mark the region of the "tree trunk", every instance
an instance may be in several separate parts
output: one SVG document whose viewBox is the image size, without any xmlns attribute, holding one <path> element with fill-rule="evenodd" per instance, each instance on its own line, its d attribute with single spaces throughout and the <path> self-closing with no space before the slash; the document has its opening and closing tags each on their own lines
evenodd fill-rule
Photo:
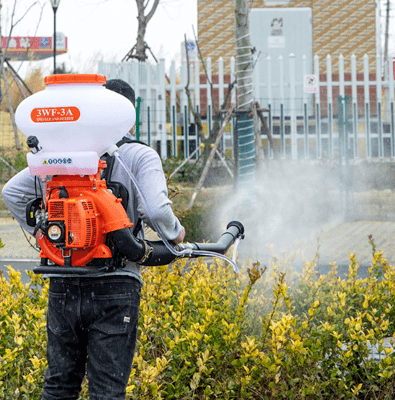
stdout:
<svg viewBox="0 0 395 400">
<path fill-rule="evenodd" d="M 150 11 L 146 15 L 145 11 L 148 5 L 149 0 L 136 0 L 137 7 L 138 13 L 138 30 L 136 44 L 135 48 L 136 52 L 133 58 L 137 58 L 140 61 L 146 61 L 148 57 L 146 54 L 147 47 L 145 41 L 145 36 L 148 23 L 154 14 L 156 10 L 160 0 L 154 0 Z M 144 5 L 144 1 L 147 3 Z"/>
<path fill-rule="evenodd" d="M 235 0 L 235 21 L 236 43 L 236 72 L 238 88 L 237 97 L 237 135 L 238 157 L 238 165 L 237 176 L 238 188 L 243 194 L 243 199 L 248 202 L 253 200 L 255 187 L 256 159 L 255 136 L 255 128 L 252 116 L 253 94 L 253 86 L 252 75 L 253 71 L 252 58 L 252 52 L 249 29 L 249 7 L 248 0 Z"/>
<path fill-rule="evenodd" d="M 241 109 L 249 109 L 253 100 L 252 85 L 252 69 L 251 44 L 249 30 L 249 22 L 248 18 L 249 14 L 249 9 L 248 0 L 235 0 L 235 20 L 236 42 L 236 62 L 238 86 L 237 107 Z"/>
<path fill-rule="evenodd" d="M 138 18 L 138 28 L 136 44 L 136 58 L 140 61 L 144 61 L 148 58 L 146 54 L 145 53 L 145 44 L 144 37 L 145 39 L 146 28 L 147 24 L 145 15 L 144 14 L 144 1 L 142 0 L 136 0 L 137 4 L 138 14 L 137 20 Z"/>
</svg>

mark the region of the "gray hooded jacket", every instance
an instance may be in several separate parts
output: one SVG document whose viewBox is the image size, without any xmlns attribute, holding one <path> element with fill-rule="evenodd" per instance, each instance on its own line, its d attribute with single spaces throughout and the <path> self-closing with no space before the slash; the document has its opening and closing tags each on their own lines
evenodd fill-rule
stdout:
<svg viewBox="0 0 395 400">
<path fill-rule="evenodd" d="M 149 206 L 149 214 L 144 208 L 131 179 L 117 159 L 115 161 L 111 177 L 111 181 L 123 183 L 129 193 L 129 199 L 127 214 L 132 223 L 136 225 L 140 217 L 144 223 L 153 228 L 152 223 L 147 214 L 153 219 L 167 240 L 173 240 L 177 238 L 182 228 L 178 220 L 174 215 L 170 206 L 171 202 L 168 198 L 166 182 L 159 156 L 152 148 L 138 143 L 125 144 L 119 148 L 120 157 L 136 178 L 139 188 Z M 31 200 L 41 196 L 41 182 L 39 178 L 32 176 L 27 167 L 7 182 L 2 191 L 3 198 L 8 209 L 24 229 L 32 235 L 33 229 L 26 224 L 26 204 Z M 109 273 L 101 273 L 88 276 L 126 275 L 131 276 L 141 281 L 141 266 L 132 262 L 127 262 L 126 267 Z M 143 238 L 144 229 L 141 229 L 138 235 L 139 238 Z M 66 276 L 64 275 L 48 275 L 52 276 Z"/>
</svg>

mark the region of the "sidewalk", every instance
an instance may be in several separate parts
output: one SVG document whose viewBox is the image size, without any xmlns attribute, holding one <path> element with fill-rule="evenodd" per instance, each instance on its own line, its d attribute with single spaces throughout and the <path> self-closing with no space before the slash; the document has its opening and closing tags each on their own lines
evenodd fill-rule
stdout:
<svg viewBox="0 0 395 400">
<path fill-rule="evenodd" d="M 370 264 L 372 259 L 372 248 L 369 242 L 368 236 L 372 235 L 377 250 L 382 250 L 385 256 L 390 263 L 395 263 L 395 221 L 355 221 L 357 222 L 341 223 L 323 232 L 319 236 L 321 263 L 327 263 L 334 261 L 338 264 L 349 264 L 349 253 L 355 253 L 359 264 Z M 313 252 L 317 247 L 317 241 L 309 243 Z"/>
<path fill-rule="evenodd" d="M 11 217 L 0 217 L 0 238 L 5 246 L 0 251 L 0 259 L 22 259 L 37 260 L 39 259 L 37 251 L 31 247 L 24 235 L 24 232 L 16 221 L 16 220 Z M 27 237 L 32 239 L 31 240 L 34 245 L 35 240 L 25 232 Z"/>
</svg>

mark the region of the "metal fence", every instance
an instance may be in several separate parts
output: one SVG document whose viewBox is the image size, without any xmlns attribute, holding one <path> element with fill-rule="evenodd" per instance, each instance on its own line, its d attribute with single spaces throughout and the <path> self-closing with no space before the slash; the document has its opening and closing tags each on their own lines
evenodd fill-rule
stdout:
<svg viewBox="0 0 395 400">
<path fill-rule="evenodd" d="M 382 67 L 379 58 L 376 59 L 376 70 L 369 70 L 369 61 L 367 55 L 363 56 L 363 71 L 357 71 L 357 60 L 355 55 L 351 56 L 351 71 L 344 71 L 344 57 L 334 60 L 329 56 L 323 62 L 315 55 L 313 63 L 313 74 L 317 80 L 318 91 L 312 95 L 303 90 L 304 80 L 309 69 L 307 59 L 303 58 L 303 71 L 295 71 L 295 56 L 291 54 L 288 61 L 289 71 L 283 71 L 278 83 L 272 78 L 271 58 L 255 60 L 254 81 L 254 96 L 262 108 L 266 109 L 267 126 L 274 140 L 274 145 L 284 158 L 313 158 L 336 157 L 339 153 L 343 129 L 346 136 L 346 145 L 351 157 L 382 158 L 395 157 L 394 116 L 394 82 L 392 70 L 385 81 L 381 76 Z M 141 109 L 142 122 L 140 131 L 143 139 L 156 146 L 163 157 L 183 153 L 185 157 L 194 148 L 199 145 L 195 130 L 193 116 L 189 111 L 185 88 L 188 81 L 195 109 L 202 114 L 206 130 L 211 131 L 213 124 L 213 107 L 223 103 L 228 85 L 235 78 L 235 62 L 232 57 L 229 61 L 229 73 L 224 75 L 224 62 L 221 57 L 218 62 L 217 73 L 213 76 L 211 60 L 207 59 L 205 63 L 206 76 L 201 62 L 196 60 L 188 66 L 184 61 L 177 75 L 174 60 L 170 66 L 170 75 L 166 75 L 165 61 L 161 60 L 157 66 L 138 62 L 115 64 L 99 63 L 98 73 L 106 75 L 107 79 L 120 78 L 127 80 L 136 90 L 136 96 L 141 98 Z M 233 120 L 224 138 L 222 149 L 232 151 L 234 124 Z M 266 157 L 273 157 L 273 149 L 270 145 L 267 133 L 262 130 L 261 137 L 263 152 Z M 235 102 L 236 94 L 233 90 L 230 102 Z M 285 61 L 279 57 L 280 69 Z M 333 75 L 334 66 L 339 72 Z M 344 117 L 339 125 L 339 115 Z M 213 92 L 209 86 L 213 82 Z"/>
<path fill-rule="evenodd" d="M 344 134 L 350 157 L 371 158 L 395 158 L 394 111 L 394 82 L 392 70 L 383 80 L 381 60 L 376 58 L 376 68 L 372 71 L 366 54 L 361 61 L 352 56 L 350 70 L 344 71 L 345 62 L 342 56 L 335 60 L 328 56 L 325 61 L 314 57 L 312 67 L 304 57 L 302 71 L 296 69 L 295 55 L 290 55 L 288 60 L 275 60 L 281 69 L 280 80 L 276 81 L 272 66 L 273 62 L 269 57 L 255 60 L 253 79 L 254 96 L 262 108 L 268 110 L 265 114 L 269 131 L 273 138 L 274 149 L 270 145 L 266 131 L 261 129 L 261 140 L 264 157 L 272 157 L 275 149 L 283 158 L 332 158 L 338 156 L 342 146 L 342 138 Z M 174 60 L 167 73 L 164 59 L 154 66 L 149 63 L 98 63 L 98 73 L 106 75 L 107 79 L 118 78 L 124 79 L 132 85 L 140 102 L 140 134 L 142 139 L 158 150 L 162 157 L 187 155 L 200 146 L 193 117 L 189 109 L 185 86 L 189 88 L 194 109 L 202 115 L 204 131 L 210 132 L 213 126 L 214 107 L 218 110 L 224 101 L 229 83 L 235 80 L 235 60 L 231 58 L 225 68 L 225 61 L 220 57 L 213 74 L 211 60 L 207 59 L 204 64 L 197 59 L 188 66 L 185 61 L 177 72 Z M 0 147 L 12 146 L 13 138 L 10 118 L 3 111 L 0 123 Z M 234 118 L 227 128 L 222 143 L 222 150 L 232 155 L 235 124 Z M 314 95 L 303 90 L 306 73 L 311 70 L 317 79 L 318 90 Z M 229 101 L 235 104 L 237 83 Z M 363 64 L 363 68 L 357 72 L 357 61 Z M 288 71 L 284 70 L 283 65 L 287 65 Z M 335 68 L 338 73 L 331 73 Z"/>
</svg>

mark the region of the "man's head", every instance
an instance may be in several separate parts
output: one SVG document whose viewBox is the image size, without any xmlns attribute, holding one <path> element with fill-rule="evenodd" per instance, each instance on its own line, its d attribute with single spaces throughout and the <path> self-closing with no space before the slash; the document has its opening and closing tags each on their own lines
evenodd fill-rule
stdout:
<svg viewBox="0 0 395 400">
<path fill-rule="evenodd" d="M 122 95 L 132 102 L 133 106 L 135 106 L 135 93 L 132 87 L 126 82 L 120 79 L 109 79 L 104 86 L 108 89 Z M 135 124 L 129 131 L 129 135 L 133 135 L 135 130 Z"/>
<path fill-rule="evenodd" d="M 113 91 L 122 95 L 128 99 L 132 102 L 133 106 L 135 106 L 135 93 L 131 86 L 126 82 L 120 79 L 109 79 L 104 86 L 108 89 Z"/>
</svg>

